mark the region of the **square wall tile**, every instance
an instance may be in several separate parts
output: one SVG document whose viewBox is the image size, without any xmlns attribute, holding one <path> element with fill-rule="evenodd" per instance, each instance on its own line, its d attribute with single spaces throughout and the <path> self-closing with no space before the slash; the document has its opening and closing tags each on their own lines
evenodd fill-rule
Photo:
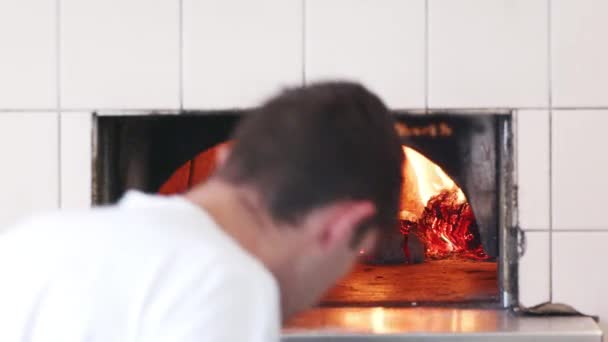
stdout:
<svg viewBox="0 0 608 342">
<path fill-rule="evenodd" d="M 608 153 L 606 153 L 606 127 L 608 127 L 608 110 L 561 110 L 553 112 L 552 126 L 552 171 L 553 175 L 552 184 L 554 229 L 608 229 L 608 220 L 606 220 L 606 211 L 608 188 Z"/>
<path fill-rule="evenodd" d="M 606 246 L 608 242 L 608 232 L 555 232 L 553 238 L 553 253 L 552 257 L 553 271 L 553 301 L 565 303 L 586 314 L 599 315 L 601 323 L 608 321 L 608 294 L 605 289 L 608 282 L 608 270 L 604 266 L 604 262 L 608 257 Z"/>
<path fill-rule="evenodd" d="M 528 307 L 548 301 L 550 297 L 550 258 L 549 237 L 550 233 L 548 231 L 540 232 L 526 232 L 526 246 L 525 253 L 519 262 L 519 300 L 522 305 Z"/>
<path fill-rule="evenodd" d="M 148 1 L 144 0 L 61 0 L 61 86 L 62 108 L 170 108 L 179 108 L 179 2 L 171 0 Z"/>
<path fill-rule="evenodd" d="M 548 106 L 547 0 L 429 0 L 429 104 L 433 107 L 515 107 Z"/>
<path fill-rule="evenodd" d="M 7 109 L 33 108 L 50 109 L 57 107 L 57 78 L 56 71 L 57 65 L 56 38 L 56 0 L 1 0 L 0 5 L 0 108 Z"/>
<path fill-rule="evenodd" d="M 301 1 L 289 0 L 262 0 L 258 1 L 238 0 L 207 1 L 183 0 L 184 10 L 184 107 L 191 109 L 225 109 L 257 106 L 264 100 L 286 86 L 301 86 L 303 81 L 302 50 L 302 29 L 303 6 Z"/>
<path fill-rule="evenodd" d="M 425 0 L 384 0 L 380 3 L 375 0 L 307 0 L 306 5 L 306 39 L 305 56 L 306 78 L 308 83 L 319 80 L 347 79 L 361 82 L 375 92 L 393 109 L 413 108 L 423 108 L 425 104 L 425 41 Z"/>
<path fill-rule="evenodd" d="M 550 229 L 550 149 L 549 145 L 550 135 L 550 127 L 549 112 L 545 110 L 532 111 L 525 110 L 517 112 L 517 168 L 519 224 L 524 230 L 531 229 Z"/>
<path fill-rule="evenodd" d="M 551 0 L 552 25 L 551 30 L 551 40 L 553 105 L 559 107 L 594 106 L 604 106 L 608 105 L 608 53 L 608 46 L 606 42 L 608 38 L 608 2 L 601 0 Z"/>
<path fill-rule="evenodd" d="M 92 122 L 93 118 L 91 113 L 61 113 L 61 120 L 60 159 L 61 167 L 61 201 L 60 205 L 62 209 L 76 209 L 87 208 L 91 206 L 92 182 L 92 169 L 93 165 L 92 158 Z"/>
<path fill-rule="evenodd" d="M 16 221 L 36 212 L 54 209 L 58 208 L 58 122 L 56 113 L 0 113 L 0 156 L 2 156 L 2 167 L 0 171 L 0 216 L 0 232 Z"/>
</svg>

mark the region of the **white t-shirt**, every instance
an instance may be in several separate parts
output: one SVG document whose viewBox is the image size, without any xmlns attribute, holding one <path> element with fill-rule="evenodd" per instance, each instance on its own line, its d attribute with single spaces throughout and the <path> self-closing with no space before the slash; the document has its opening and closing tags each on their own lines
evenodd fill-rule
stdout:
<svg viewBox="0 0 608 342">
<path fill-rule="evenodd" d="M 230 237 L 202 210 L 181 197 L 160 197 L 131 192 L 116 206 L 80 212 L 60 213 L 34 218 L 9 229 L 0 236 L 0 342 L 56 342 L 167 341 L 175 342 L 228 341 L 278 341 L 280 324 L 279 291 L 274 277 L 259 261 L 244 250 Z"/>
</svg>

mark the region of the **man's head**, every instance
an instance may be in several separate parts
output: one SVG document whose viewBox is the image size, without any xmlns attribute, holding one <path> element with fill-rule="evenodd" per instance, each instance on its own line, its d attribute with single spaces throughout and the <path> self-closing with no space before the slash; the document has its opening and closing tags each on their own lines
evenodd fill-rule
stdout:
<svg viewBox="0 0 608 342">
<path fill-rule="evenodd" d="M 354 83 L 334 82 L 287 90 L 255 110 L 243 119 L 235 131 L 231 150 L 214 178 L 236 187 L 251 189 L 257 196 L 260 205 L 276 227 L 281 227 L 291 258 L 287 273 L 279 276 L 281 285 L 295 308 L 309 305 L 350 268 L 361 247 L 372 244 L 376 235 L 382 230 L 396 229 L 400 200 L 403 155 L 391 116 L 381 100 L 362 86 Z"/>
</svg>

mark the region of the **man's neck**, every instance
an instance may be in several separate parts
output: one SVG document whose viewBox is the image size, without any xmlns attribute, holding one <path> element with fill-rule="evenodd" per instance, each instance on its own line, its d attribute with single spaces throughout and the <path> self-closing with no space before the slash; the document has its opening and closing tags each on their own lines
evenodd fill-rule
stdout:
<svg viewBox="0 0 608 342">
<path fill-rule="evenodd" d="M 186 199 L 205 210 L 218 224 L 222 230 L 223 230 L 241 245 L 245 249 L 252 254 L 260 258 L 259 251 L 260 237 L 264 232 L 265 219 L 261 213 L 256 211 L 255 205 L 247 197 L 246 191 L 239 191 L 230 186 L 219 181 L 212 181 L 197 187 L 185 195 Z"/>
<path fill-rule="evenodd" d="M 186 194 L 185 198 L 206 211 L 224 231 L 234 239 L 239 245 L 262 263 L 274 276 L 280 284 L 284 282 L 285 268 L 290 267 L 290 248 L 280 233 L 286 227 L 277 227 L 259 204 L 260 202 L 253 194 L 254 192 L 232 186 L 223 182 L 211 180 L 205 184 L 199 186 Z M 282 307 L 282 314 L 289 314 L 292 310 L 286 307 Z M 283 287 L 281 286 L 281 296 L 285 296 Z M 287 301 L 281 300 L 281 305 L 285 306 Z"/>
<path fill-rule="evenodd" d="M 261 262 L 274 276 L 280 286 L 282 320 L 284 320 L 292 315 L 299 306 L 293 304 L 288 295 L 291 290 L 293 281 L 292 276 L 294 267 L 297 268 L 299 257 L 306 246 L 302 245 L 299 233 L 301 229 L 279 226 L 272 220 L 259 199 L 255 197 L 255 191 L 251 191 L 244 187 L 236 187 L 218 180 L 211 180 L 205 184 L 197 187 L 185 195 L 186 199 L 205 210 L 225 232 L 233 238 L 244 249 Z"/>
<path fill-rule="evenodd" d="M 260 200 L 255 197 L 255 192 L 251 191 L 244 187 L 236 187 L 217 180 L 211 180 L 205 184 L 197 187 L 185 195 L 185 198 L 203 209 L 211 216 L 224 232 L 230 236 L 244 249 L 259 260 L 280 282 L 281 271 L 285 266 L 290 255 L 281 232 L 286 230 L 277 226 L 260 204 Z"/>
</svg>

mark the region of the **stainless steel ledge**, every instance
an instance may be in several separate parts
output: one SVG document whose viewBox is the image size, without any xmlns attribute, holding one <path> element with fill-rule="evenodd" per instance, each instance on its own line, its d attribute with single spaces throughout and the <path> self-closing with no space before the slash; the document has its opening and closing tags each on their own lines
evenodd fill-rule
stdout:
<svg viewBox="0 0 608 342">
<path fill-rule="evenodd" d="M 392 342 L 403 341 L 421 341 L 425 342 L 438 341 L 517 341 L 522 342 L 526 341 L 543 342 L 547 341 L 602 342 L 602 332 L 599 327 L 591 318 L 581 317 L 523 317 L 504 310 L 457 309 L 453 308 L 377 308 L 324 308 L 305 313 L 295 319 L 285 328 L 282 341 L 287 342 L 312 341 L 351 341 L 355 342 L 374 341 Z"/>
</svg>

